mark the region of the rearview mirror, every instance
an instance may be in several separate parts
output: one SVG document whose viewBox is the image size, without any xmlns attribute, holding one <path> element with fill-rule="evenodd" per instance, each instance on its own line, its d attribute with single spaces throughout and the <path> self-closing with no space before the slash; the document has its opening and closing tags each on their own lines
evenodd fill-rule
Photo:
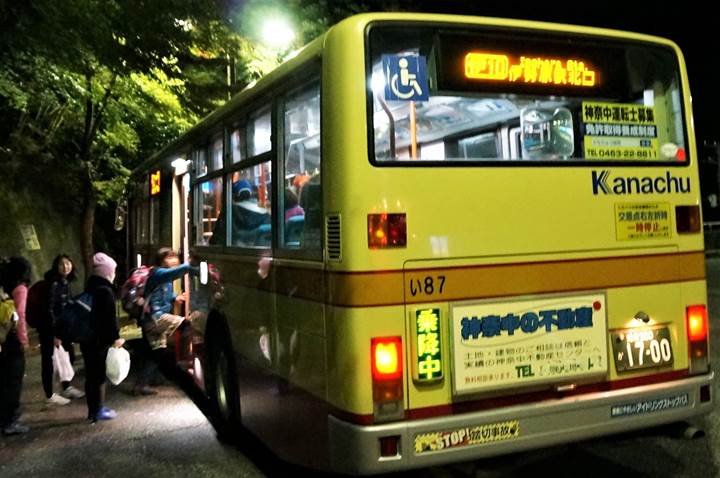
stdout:
<svg viewBox="0 0 720 478">
<path fill-rule="evenodd" d="M 560 159 L 572 156 L 574 149 L 574 133 L 572 115 L 568 109 L 563 107 L 555 108 L 539 108 L 534 107 L 524 109 L 521 113 L 521 130 L 522 158 L 527 159 Z"/>
</svg>

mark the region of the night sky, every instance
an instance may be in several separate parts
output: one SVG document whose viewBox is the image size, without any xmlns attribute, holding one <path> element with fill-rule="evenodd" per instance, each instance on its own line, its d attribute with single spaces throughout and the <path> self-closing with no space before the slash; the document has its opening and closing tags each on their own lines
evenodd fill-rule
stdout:
<svg viewBox="0 0 720 478">
<path fill-rule="evenodd" d="M 692 96 L 696 134 L 699 148 L 705 141 L 720 141 L 720 100 L 720 24 L 720 18 L 711 2 L 700 2 L 693 0 L 662 2 L 658 0 L 599 0 L 593 1 L 579 0 L 572 2 L 567 0 L 525 1 L 510 0 L 500 1 L 445 0 L 441 1 L 422 1 L 417 5 L 424 11 L 429 11 L 557 22 L 625 30 L 654 35 L 670 39 L 677 43 L 683 52 L 687 66 Z"/>
</svg>

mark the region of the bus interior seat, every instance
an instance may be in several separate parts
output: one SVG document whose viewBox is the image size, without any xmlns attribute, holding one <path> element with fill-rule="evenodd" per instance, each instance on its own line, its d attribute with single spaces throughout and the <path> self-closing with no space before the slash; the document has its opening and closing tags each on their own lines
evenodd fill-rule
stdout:
<svg viewBox="0 0 720 478">
<path fill-rule="evenodd" d="M 305 217 L 301 214 L 296 216 L 290 217 L 286 223 L 284 239 L 286 246 L 299 247 L 302 234 L 304 229 L 305 221 Z"/>
</svg>

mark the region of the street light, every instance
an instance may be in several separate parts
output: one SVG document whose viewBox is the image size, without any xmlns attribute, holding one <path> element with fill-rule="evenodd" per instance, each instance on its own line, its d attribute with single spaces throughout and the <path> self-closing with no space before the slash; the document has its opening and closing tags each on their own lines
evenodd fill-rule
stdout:
<svg viewBox="0 0 720 478">
<path fill-rule="evenodd" d="M 290 26 L 287 21 L 281 18 L 272 18 L 265 21 L 262 31 L 262 37 L 263 41 L 267 46 L 279 51 L 285 51 L 291 44 L 295 38 L 295 33 Z"/>
</svg>

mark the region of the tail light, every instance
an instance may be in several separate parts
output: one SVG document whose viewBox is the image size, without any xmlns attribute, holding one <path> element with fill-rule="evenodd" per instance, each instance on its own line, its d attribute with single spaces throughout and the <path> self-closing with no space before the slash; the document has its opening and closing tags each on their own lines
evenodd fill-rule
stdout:
<svg viewBox="0 0 720 478">
<path fill-rule="evenodd" d="M 403 395 L 403 366 L 402 341 L 400 337 L 371 338 L 371 364 L 373 388 L 374 418 L 378 422 L 404 418 Z"/>
<path fill-rule="evenodd" d="M 698 305 L 694 306 L 687 307 L 688 336 L 691 342 L 699 341 L 703 341 L 707 339 L 707 311 L 705 305 Z"/>
<path fill-rule="evenodd" d="M 698 205 L 693 205 L 689 206 L 676 206 L 676 227 L 678 233 L 697 233 L 701 231 L 702 225 L 700 215 L 700 209 Z"/>
<path fill-rule="evenodd" d="M 372 339 L 371 343 L 373 363 L 372 371 L 374 380 L 385 380 L 402 378 L 401 343 L 400 337 L 392 337 L 390 338 L 380 338 Z"/>
<path fill-rule="evenodd" d="M 368 214 L 367 218 L 368 232 L 368 247 L 372 249 L 383 248 L 405 247 L 407 243 L 406 220 L 406 213 L 397 213 L 389 214 L 385 213 L 383 214 Z"/>
<path fill-rule="evenodd" d="M 707 309 L 705 305 L 693 305 L 686 308 L 687 333 L 689 341 L 689 345 L 690 373 L 698 373 L 705 372 L 709 369 L 708 352 L 708 328 Z"/>
</svg>

